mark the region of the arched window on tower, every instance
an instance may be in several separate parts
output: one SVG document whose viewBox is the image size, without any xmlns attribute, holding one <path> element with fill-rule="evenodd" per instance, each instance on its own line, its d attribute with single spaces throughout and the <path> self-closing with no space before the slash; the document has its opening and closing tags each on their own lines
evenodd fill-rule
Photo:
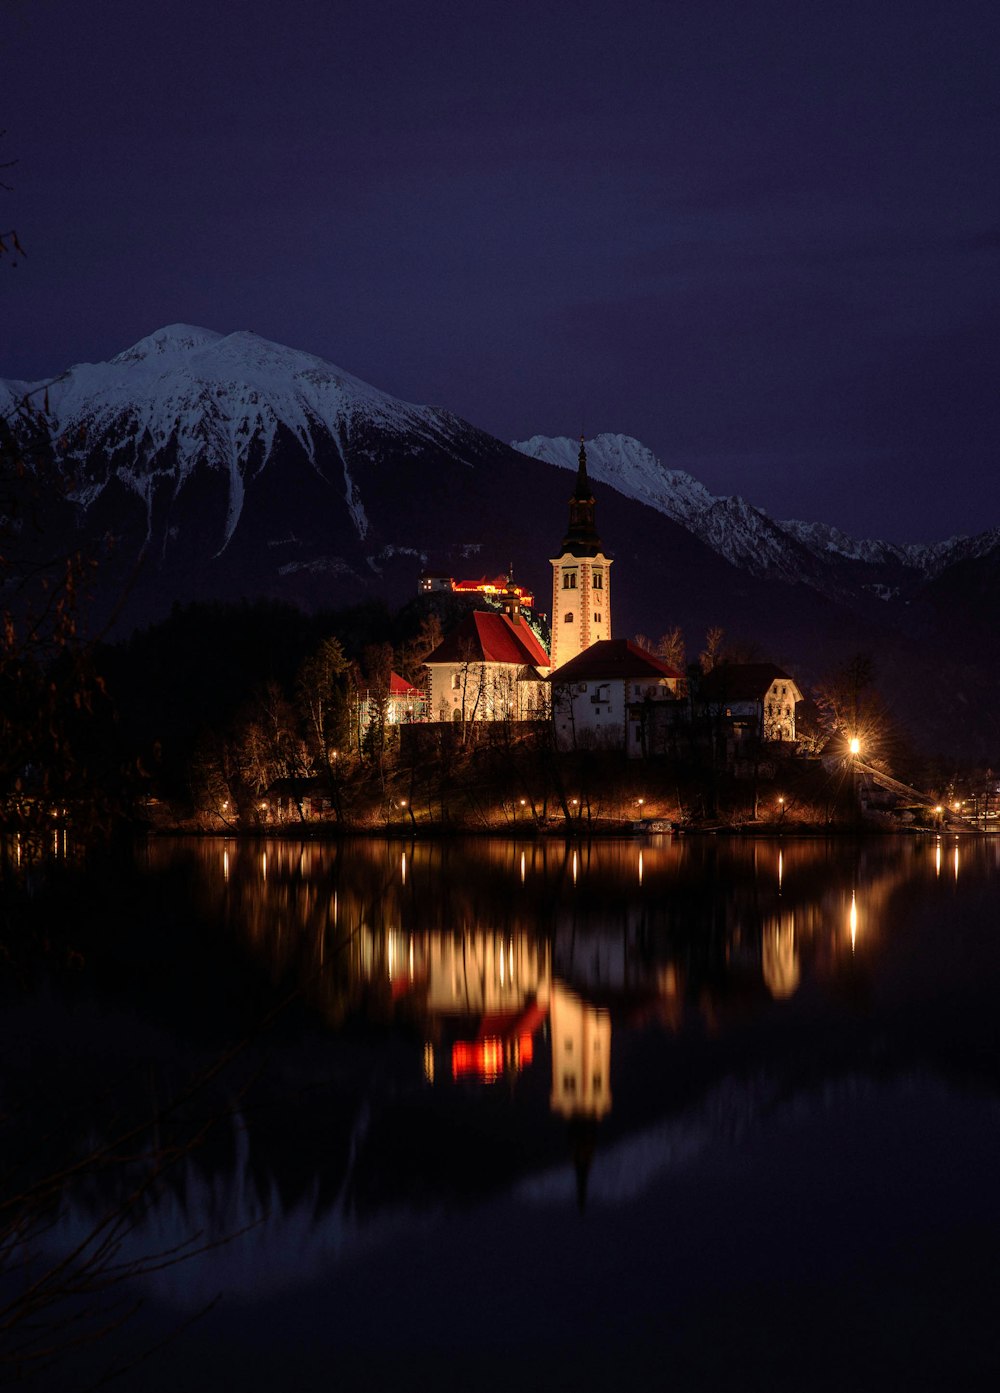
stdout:
<svg viewBox="0 0 1000 1393">
<path fill-rule="evenodd" d="M 575 589 L 577 586 L 577 575 L 576 571 L 566 571 L 563 576 L 563 589 Z"/>
<path fill-rule="evenodd" d="M 574 623 L 574 615 L 572 611 L 568 611 L 564 616 L 564 623 Z"/>
</svg>

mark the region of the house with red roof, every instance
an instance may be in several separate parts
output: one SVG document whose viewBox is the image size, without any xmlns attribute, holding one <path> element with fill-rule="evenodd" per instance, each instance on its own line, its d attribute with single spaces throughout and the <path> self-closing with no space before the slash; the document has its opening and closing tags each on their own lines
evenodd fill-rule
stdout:
<svg viewBox="0 0 1000 1393">
<path fill-rule="evenodd" d="M 425 661 L 430 673 L 429 719 L 459 723 L 506 720 L 521 721 L 546 718 L 548 711 L 548 692 L 544 679 L 551 666 L 544 648 L 520 612 L 517 594 L 505 593 L 505 612 L 474 611 L 434 649 Z"/>
<path fill-rule="evenodd" d="M 653 751 L 653 736 L 674 713 L 684 714 L 679 699 L 684 675 L 630 640 L 604 639 L 593 644 L 559 667 L 549 678 L 556 743 L 559 749 L 595 748 L 624 749 L 630 758 L 640 758 Z"/>
</svg>

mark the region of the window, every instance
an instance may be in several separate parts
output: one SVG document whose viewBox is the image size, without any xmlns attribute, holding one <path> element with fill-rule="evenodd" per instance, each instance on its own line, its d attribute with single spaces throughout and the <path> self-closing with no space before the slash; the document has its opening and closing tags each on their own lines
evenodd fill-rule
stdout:
<svg viewBox="0 0 1000 1393">
<path fill-rule="evenodd" d="M 459 690 L 461 686 L 461 679 L 460 675 L 457 671 L 452 677 L 451 684 L 452 690 Z"/>
<path fill-rule="evenodd" d="M 574 623 L 574 615 L 572 611 L 568 611 L 564 616 L 564 623 Z"/>
<path fill-rule="evenodd" d="M 598 612 L 594 612 L 594 623 L 599 625 L 602 621 L 602 615 Z"/>
<path fill-rule="evenodd" d="M 592 574 L 592 588 L 598 590 L 603 588 L 603 573 L 599 570 L 595 569 Z"/>
<path fill-rule="evenodd" d="M 574 571 L 566 571 L 563 576 L 563 589 L 575 589 L 577 586 L 577 573 Z"/>
</svg>

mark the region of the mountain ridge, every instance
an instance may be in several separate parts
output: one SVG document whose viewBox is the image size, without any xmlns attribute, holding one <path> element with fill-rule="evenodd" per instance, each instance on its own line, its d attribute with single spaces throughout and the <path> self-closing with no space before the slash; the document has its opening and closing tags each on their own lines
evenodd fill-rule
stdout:
<svg viewBox="0 0 1000 1393">
<path fill-rule="evenodd" d="M 174 324 L 149 335 L 104 364 L 79 364 L 46 383 L 0 383 L 0 409 L 15 430 L 48 428 L 62 491 L 53 510 L 66 549 L 103 554 L 102 539 L 113 536 L 116 546 L 94 573 L 93 625 L 113 622 L 116 636 L 163 617 L 177 601 L 273 598 L 314 610 L 380 600 L 396 606 L 416 595 L 418 572 L 426 566 L 459 575 L 495 573 L 511 564 L 545 606 L 551 583 L 549 562 L 566 527 L 569 469 L 575 469 L 579 442 L 535 436 L 516 449 L 442 408 L 404 403 L 325 361 L 242 331 L 225 334 Z M 949 609 L 970 595 L 969 618 L 993 612 L 1000 531 L 914 548 L 851 539 L 822 523 L 777 522 L 743 498 L 718 499 L 690 475 L 669 470 L 633 437 L 605 435 L 588 444 L 588 465 L 599 489 L 597 522 L 614 558 L 615 631 L 658 633 L 680 623 L 692 641 L 718 624 L 738 643 L 757 647 L 808 681 L 861 647 L 877 651 L 906 711 L 927 727 L 926 646 L 946 655 L 954 627 Z M 968 705 L 979 706 L 1000 663 L 988 630 L 980 642 L 982 661 L 934 670 L 934 728 L 958 743 L 948 706 L 959 679 Z M 35 410 L 30 420 L 17 408 L 28 392 Z"/>
</svg>

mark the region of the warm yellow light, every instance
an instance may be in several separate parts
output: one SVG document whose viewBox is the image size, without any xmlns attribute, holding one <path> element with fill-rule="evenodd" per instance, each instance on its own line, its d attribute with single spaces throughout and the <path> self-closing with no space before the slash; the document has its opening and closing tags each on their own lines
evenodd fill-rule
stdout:
<svg viewBox="0 0 1000 1393">
<path fill-rule="evenodd" d="M 852 953 L 855 948 L 858 923 L 858 915 L 855 892 L 852 891 L 851 905 L 849 915 L 849 924 Z"/>
<path fill-rule="evenodd" d="M 850 754 L 857 756 L 860 751 L 860 741 L 856 736 L 850 739 Z"/>
</svg>

